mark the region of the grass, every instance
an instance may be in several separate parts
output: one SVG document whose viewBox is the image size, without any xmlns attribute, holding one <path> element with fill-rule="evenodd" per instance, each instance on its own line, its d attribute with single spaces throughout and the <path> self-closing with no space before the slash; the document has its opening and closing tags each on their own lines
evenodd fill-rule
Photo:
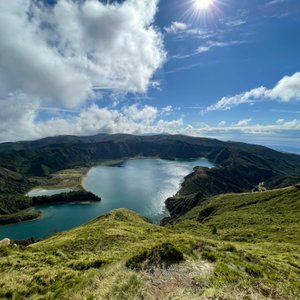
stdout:
<svg viewBox="0 0 300 300">
<path fill-rule="evenodd" d="M 177 222 L 182 227 L 188 228 L 193 227 L 201 228 L 208 236 L 212 237 L 208 232 L 208 228 L 216 227 L 217 231 L 217 235 L 213 236 L 214 239 L 243 242 L 266 242 L 291 243 L 300 245 L 300 222 L 299 218 L 300 212 L 300 191 L 298 187 L 293 186 L 287 188 L 256 193 L 232 194 L 219 195 L 208 199 L 201 205 L 195 208 L 180 218 Z"/>
<path fill-rule="evenodd" d="M 170 299 L 282 299 L 292 300 L 299 299 L 300 291 L 299 279 L 300 273 L 299 199 L 300 191 L 296 186 L 284 189 L 255 193 L 221 195 L 211 198 L 182 217 L 174 224 L 162 227 L 148 223 L 146 219 L 126 209 L 118 209 L 70 231 L 60 233 L 48 239 L 31 245 L 25 248 L 12 246 L 0 247 L 0 299 Z M 211 232 L 214 225 L 217 229 L 216 233 Z"/>
</svg>

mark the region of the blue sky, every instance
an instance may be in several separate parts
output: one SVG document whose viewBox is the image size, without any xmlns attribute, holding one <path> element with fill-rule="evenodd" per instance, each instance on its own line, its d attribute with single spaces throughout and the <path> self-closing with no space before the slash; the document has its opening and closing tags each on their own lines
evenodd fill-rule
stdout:
<svg viewBox="0 0 300 300">
<path fill-rule="evenodd" d="M 155 98 L 172 99 L 174 105 L 181 106 L 190 122 L 199 123 L 203 122 L 212 125 L 216 125 L 223 120 L 228 124 L 251 119 L 251 123 L 270 124 L 282 119 L 289 121 L 299 120 L 300 110 L 299 102 L 293 101 L 283 103 L 276 101 L 264 101 L 260 103 L 241 105 L 226 111 L 221 110 L 203 113 L 206 107 L 226 96 L 234 96 L 261 86 L 271 88 L 286 75 L 291 76 L 300 70 L 300 2 L 291 0 L 284 1 L 215 1 L 210 11 L 195 17 L 185 13 L 190 3 L 182 5 L 182 1 L 167 1 L 160 4 L 160 11 L 157 16 L 157 23 L 163 30 L 173 22 L 179 22 L 188 25 L 187 29 L 165 34 L 165 44 L 169 54 L 169 59 L 162 71 L 157 77 L 162 79 L 163 90 L 159 93 L 153 93 Z M 211 43 L 220 43 L 221 46 L 212 47 L 206 52 L 190 56 L 197 48 L 206 46 Z M 200 34 L 188 34 L 192 29 L 199 30 Z M 186 55 L 183 59 L 177 59 L 173 57 Z M 295 131 L 295 138 L 300 136 L 299 131 Z M 258 136 L 252 138 L 259 140 Z"/>
<path fill-rule="evenodd" d="M 219 8 L 215 14 L 211 12 L 212 16 L 205 22 L 205 16 L 190 18 L 185 17 L 182 1 L 164 1 L 157 17 L 157 23 L 162 29 L 167 27 L 171 22 L 178 21 L 186 24 L 192 29 L 203 31 L 203 36 L 185 33 L 184 30 L 165 35 L 165 44 L 170 57 L 160 75 L 164 88 L 161 94 L 154 95 L 163 99 L 172 99 L 177 106 L 183 102 L 192 107 L 206 107 L 216 102 L 223 97 L 236 95 L 260 86 L 271 88 L 285 75 L 292 75 L 300 70 L 300 3 L 296 1 L 278 1 L 273 3 L 269 1 L 221 1 L 217 4 Z M 295 117 L 294 113 L 274 113 L 274 108 L 293 111 L 300 106 L 291 104 L 264 103 L 250 107 L 239 107 L 225 114 L 218 112 L 202 115 L 201 119 L 206 122 L 213 118 L 215 122 L 225 119 L 233 122 L 242 117 L 245 118 L 254 117 L 263 122 L 270 122 L 275 120 L 279 117 Z M 223 43 L 224 46 L 212 47 L 206 52 L 187 57 L 198 49 L 210 44 Z M 192 118 L 196 121 L 200 117 L 196 112 L 188 111 Z M 176 55 L 188 56 L 182 59 L 175 59 Z M 266 110 L 271 113 L 266 116 Z"/>
<path fill-rule="evenodd" d="M 203 8 L 200 0 L 161 0 L 133 0 L 100 2 L 96 0 L 77 1 L 65 0 L 42 2 L 27 0 L 14 0 L 13 3 L 0 3 L 0 33 L 3 38 L 0 43 L 0 102 L 0 141 L 9 141 L 40 138 L 48 135 L 67 134 L 87 135 L 102 132 L 114 133 L 123 132 L 139 134 L 162 133 L 177 133 L 257 143 L 297 152 L 300 148 L 300 6 L 299 0 L 207 0 L 207 7 Z"/>
</svg>

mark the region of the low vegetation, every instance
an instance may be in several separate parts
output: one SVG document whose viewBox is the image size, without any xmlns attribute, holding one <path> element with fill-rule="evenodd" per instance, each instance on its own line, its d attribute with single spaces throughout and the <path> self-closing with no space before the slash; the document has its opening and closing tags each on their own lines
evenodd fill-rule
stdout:
<svg viewBox="0 0 300 300">
<path fill-rule="evenodd" d="M 97 196 L 90 192 L 84 191 L 70 191 L 72 192 L 67 192 L 53 195 L 49 196 L 42 196 L 32 197 L 31 199 L 32 205 L 51 204 L 65 203 L 76 202 L 97 202 L 102 200 Z"/>
<path fill-rule="evenodd" d="M 159 226 L 148 223 L 146 219 L 128 210 L 119 209 L 106 214 L 85 225 L 66 232 L 60 233 L 48 239 L 23 247 L 11 245 L 0 248 L 0 299 L 7 299 L 204 299 L 250 299 L 299 300 L 300 290 L 299 280 L 300 272 L 300 237 L 299 233 L 300 191 L 298 187 L 290 187 L 284 189 L 255 193 L 221 195 L 206 199 L 202 204 L 167 226 Z M 215 226 L 216 232 L 211 229 Z"/>
<path fill-rule="evenodd" d="M 0 215 L 0 225 L 4 225 L 21 222 L 24 221 L 35 219 L 39 217 L 40 217 L 41 213 L 38 211 L 31 209 L 25 209 L 27 210 L 23 210 L 16 213 L 5 215 Z"/>
</svg>

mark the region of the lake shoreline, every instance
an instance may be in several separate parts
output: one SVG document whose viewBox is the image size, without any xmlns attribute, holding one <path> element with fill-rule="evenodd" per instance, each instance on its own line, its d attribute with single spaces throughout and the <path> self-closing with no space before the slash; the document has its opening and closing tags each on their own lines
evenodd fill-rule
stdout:
<svg viewBox="0 0 300 300">
<path fill-rule="evenodd" d="M 41 218 L 42 218 L 43 213 L 40 211 L 35 210 L 34 208 L 30 208 L 30 209 L 23 210 L 17 213 L 13 214 L 5 215 L 1 215 L 0 218 L 0 227 L 13 224 L 22 223 L 29 221 L 34 220 Z"/>
<path fill-rule="evenodd" d="M 99 162 L 93 166 L 89 167 L 80 167 L 72 169 L 67 169 L 59 171 L 53 174 L 51 174 L 49 178 L 41 177 L 36 177 L 30 178 L 39 185 L 29 190 L 24 196 L 32 198 L 36 196 L 29 196 L 30 193 L 35 192 L 39 192 L 53 190 L 57 189 L 61 190 L 65 189 L 69 189 L 88 192 L 84 185 L 84 181 L 86 178 L 89 171 L 93 168 L 99 166 L 121 166 L 127 159 L 121 160 L 105 160 Z M 0 216 L 0 226 L 3 226 L 20 223 L 24 223 L 30 221 L 39 219 L 43 217 L 43 213 L 34 209 L 35 205 L 28 209 L 25 209 L 13 214 L 3 215 Z M 89 202 L 92 204 L 93 202 Z"/>
<path fill-rule="evenodd" d="M 99 216 L 106 212 L 120 207 L 124 207 L 133 210 L 150 219 L 154 223 L 159 224 L 162 219 L 170 215 L 165 203 L 166 199 L 178 192 L 185 177 L 192 172 L 195 165 L 202 166 L 202 161 L 212 165 L 207 159 L 203 158 L 182 160 L 178 159 L 170 160 L 157 157 L 146 157 L 136 156 L 138 157 L 128 158 L 121 160 L 108 160 L 99 162 L 89 168 L 78 168 L 62 170 L 51 175 L 51 178 L 42 178 L 39 185 L 29 191 L 39 191 L 55 189 L 73 188 L 83 192 L 87 192 L 92 191 L 92 193 L 102 198 L 102 192 L 104 201 L 100 209 L 94 208 L 100 212 L 96 216 L 94 212 L 84 209 L 91 216 L 90 220 Z M 136 186 L 135 182 L 140 182 L 139 186 L 143 185 L 143 181 L 148 182 L 147 177 L 143 178 L 140 170 L 144 170 L 144 166 L 151 166 L 145 174 L 145 177 L 154 172 L 152 159 L 155 161 L 154 166 L 165 166 L 164 173 L 158 176 L 162 176 L 160 180 L 153 185 L 167 191 L 159 199 L 152 195 L 150 200 L 143 194 L 144 188 L 140 191 L 135 192 L 123 203 L 117 204 L 117 202 L 125 196 L 126 187 L 132 184 Z M 89 175 L 94 176 L 91 171 L 98 167 L 105 167 L 100 173 L 102 179 L 95 180 L 96 188 L 100 183 L 105 186 L 100 188 L 96 192 L 89 184 L 87 180 Z M 129 166 L 138 165 L 135 169 L 129 169 L 130 173 L 125 176 L 127 182 L 118 177 L 113 177 L 104 174 L 124 173 L 128 162 Z M 118 196 L 109 196 L 105 187 L 109 185 L 110 181 L 116 189 L 116 183 L 119 182 L 118 187 L 121 191 Z M 46 214 L 41 208 L 42 213 L 33 215 L 29 218 L 17 220 L 18 223 L 25 223 L 30 220 L 43 219 Z M 156 180 L 158 174 L 154 173 L 149 179 Z M 169 180 L 169 185 L 167 188 L 163 180 Z M 59 208 L 54 208 L 54 210 L 60 217 Z M 32 204 L 32 207 L 39 211 L 38 205 Z M 147 203 L 140 202 L 140 199 L 146 199 Z M 55 223 L 53 228 L 59 227 L 59 223 Z M 149 208 L 154 210 L 149 216 Z M 80 208 L 74 208 L 74 212 L 82 209 Z M 134 201 L 136 194 L 139 199 Z M 72 204 L 71 202 L 65 203 L 56 204 Z M 174 189 L 174 177 L 176 186 Z M 36 238 L 44 238 L 40 235 Z M 84 222 L 90 221 L 86 218 Z M 46 221 L 41 221 L 42 225 Z M 106 168 L 108 167 L 117 167 L 115 168 Z M 54 206 L 57 202 L 53 202 Z M 105 180 L 108 180 L 106 185 Z"/>
<path fill-rule="evenodd" d="M 31 178 L 37 183 L 37 186 L 28 191 L 27 193 L 38 190 L 66 189 L 69 188 L 75 190 L 83 190 L 88 191 L 85 186 L 84 182 L 90 170 L 94 168 L 99 166 L 120 167 L 128 160 L 151 159 L 160 159 L 168 161 L 176 161 L 176 159 L 166 159 L 155 156 L 151 157 L 139 156 L 133 157 L 127 157 L 122 159 L 112 160 L 104 160 L 97 162 L 89 167 L 80 167 L 69 169 L 64 169 L 50 175 L 49 178 L 41 177 L 35 177 Z M 203 158 L 198 158 L 190 158 L 182 161 L 202 159 Z"/>
</svg>

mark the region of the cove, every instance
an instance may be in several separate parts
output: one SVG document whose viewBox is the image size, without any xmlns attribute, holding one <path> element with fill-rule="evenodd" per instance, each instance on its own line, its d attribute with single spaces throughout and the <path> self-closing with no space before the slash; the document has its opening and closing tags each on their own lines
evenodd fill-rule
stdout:
<svg viewBox="0 0 300 300">
<path fill-rule="evenodd" d="M 130 159 L 126 161 L 120 166 L 98 166 L 91 169 L 84 180 L 83 185 L 85 189 L 101 197 L 102 201 L 99 203 L 83 203 L 48 205 L 42 205 L 35 208 L 42 212 L 42 216 L 38 219 L 10 225 L 0 226 L 0 239 L 7 237 L 13 239 L 25 239 L 31 237 L 38 239 L 47 237 L 54 234 L 83 224 L 113 209 L 120 208 L 127 208 L 139 213 L 148 218 L 154 223 L 158 223 L 164 217 L 168 215 L 164 202 L 167 198 L 173 195 L 178 191 L 185 176 L 192 172 L 194 166 L 200 166 L 213 167 L 214 165 L 204 158 L 192 160 L 180 160 L 170 161 L 158 159 Z"/>
</svg>

